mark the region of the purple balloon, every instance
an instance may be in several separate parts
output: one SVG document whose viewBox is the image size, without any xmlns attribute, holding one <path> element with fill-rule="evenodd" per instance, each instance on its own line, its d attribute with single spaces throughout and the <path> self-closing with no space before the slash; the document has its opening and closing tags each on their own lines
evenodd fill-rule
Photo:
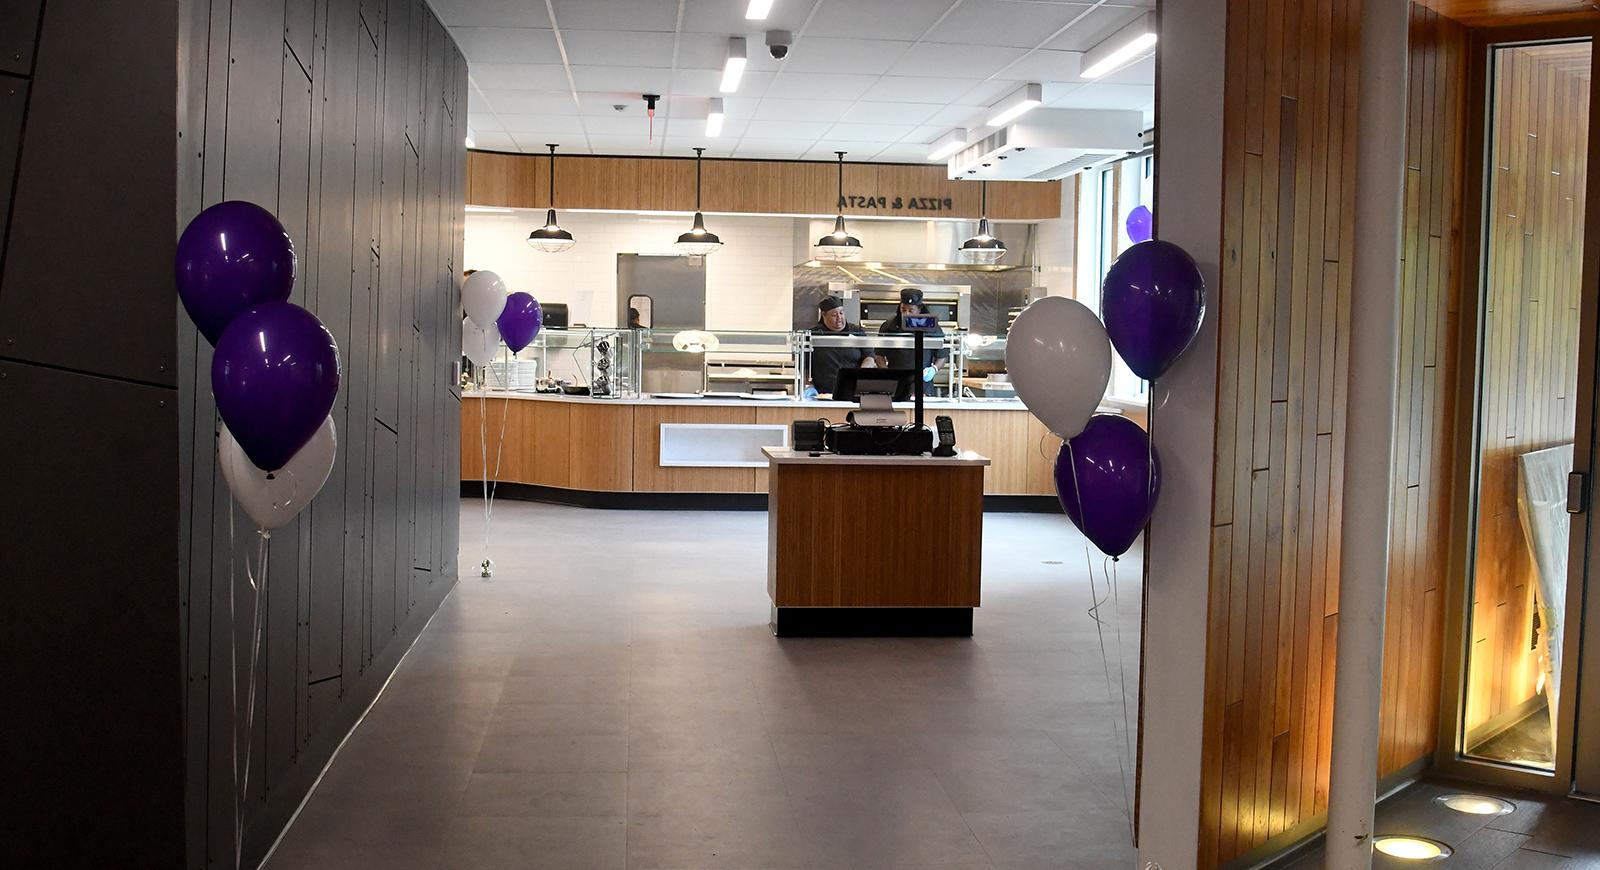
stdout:
<svg viewBox="0 0 1600 870">
<path fill-rule="evenodd" d="M 212 389 L 221 418 L 251 461 L 265 472 L 282 468 L 315 434 L 334 405 L 340 382 L 340 362 L 336 341 L 323 324 L 311 313 L 291 303 L 273 302 L 251 308 L 238 315 L 218 339 L 212 362 Z"/>
<path fill-rule="evenodd" d="M 1104 553 L 1117 558 L 1127 551 L 1151 518 L 1160 490 L 1160 461 L 1142 427 L 1127 418 L 1116 415 L 1094 415 L 1082 432 L 1061 446 L 1053 470 L 1059 500 L 1071 521 Z"/>
<path fill-rule="evenodd" d="M 536 299 L 529 293 L 518 291 L 508 295 L 505 308 L 496 322 L 502 337 L 512 353 L 520 352 L 535 338 L 542 326 L 542 310 Z"/>
<path fill-rule="evenodd" d="M 1180 247 L 1167 241 L 1153 240 L 1133 245 L 1118 256 L 1106 274 L 1102 295 L 1102 316 L 1111 342 L 1132 371 L 1145 380 L 1156 380 L 1194 340 L 1205 312 L 1205 285 L 1196 262 Z"/>
<path fill-rule="evenodd" d="M 215 345 L 230 322 L 247 308 L 264 303 L 286 301 L 292 292 L 296 263 L 293 242 L 277 219 L 267 210 L 246 201 L 226 201 L 209 207 L 192 219 L 179 238 L 175 262 L 175 276 L 178 293 L 187 313 L 207 340 Z"/>
<path fill-rule="evenodd" d="M 1132 242 L 1137 243 L 1148 241 L 1153 238 L 1153 215 L 1149 208 L 1143 205 L 1139 205 L 1132 209 L 1127 218 L 1125 223 L 1127 234 Z"/>
</svg>

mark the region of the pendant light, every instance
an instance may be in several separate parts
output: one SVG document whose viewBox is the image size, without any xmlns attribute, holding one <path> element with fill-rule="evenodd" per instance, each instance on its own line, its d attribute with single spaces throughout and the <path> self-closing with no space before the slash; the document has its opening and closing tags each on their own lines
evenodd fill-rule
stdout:
<svg viewBox="0 0 1600 870">
<path fill-rule="evenodd" d="M 982 180 L 981 214 L 977 233 L 963 242 L 960 251 L 971 263 L 994 264 L 1007 252 L 1003 242 L 991 234 L 987 214 L 987 180 Z"/>
<path fill-rule="evenodd" d="M 838 193 L 841 211 L 837 216 L 833 232 L 818 239 L 813 250 L 815 259 L 833 261 L 853 259 L 863 253 L 863 246 L 859 239 L 847 233 L 842 208 L 843 195 L 842 180 L 843 158 L 847 152 L 835 151 L 838 158 Z"/>
<path fill-rule="evenodd" d="M 575 244 L 575 239 L 571 233 L 563 229 L 557 224 L 556 213 L 553 207 L 554 199 L 554 169 L 556 144 L 546 144 L 550 151 L 550 174 L 549 197 L 550 207 L 547 213 L 547 224 L 529 234 L 527 241 L 533 248 L 546 253 L 562 253 L 572 248 Z"/>
<path fill-rule="evenodd" d="M 705 228 L 703 215 L 701 211 L 701 161 L 704 148 L 697 147 L 693 149 L 696 153 L 696 210 L 694 216 L 692 229 L 678 237 L 675 247 L 679 253 L 688 256 L 704 256 L 720 249 L 722 245 L 720 238 Z"/>
</svg>

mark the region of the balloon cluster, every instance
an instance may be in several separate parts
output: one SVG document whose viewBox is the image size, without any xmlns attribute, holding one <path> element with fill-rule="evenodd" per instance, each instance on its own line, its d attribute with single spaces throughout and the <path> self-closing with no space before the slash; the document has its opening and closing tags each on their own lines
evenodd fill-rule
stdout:
<svg viewBox="0 0 1600 870">
<path fill-rule="evenodd" d="M 330 413 L 337 396 L 341 374 L 338 348 L 332 334 L 312 313 L 287 301 L 293 287 L 296 259 L 292 240 L 273 214 L 251 202 L 227 201 L 207 208 L 190 222 L 179 238 L 175 264 L 176 286 L 186 312 L 214 348 L 211 371 L 212 390 L 222 425 L 218 438 L 218 461 L 230 490 L 263 532 L 288 523 L 320 491 L 333 467 L 337 438 Z"/>
<path fill-rule="evenodd" d="M 502 340 L 513 353 L 519 352 L 532 342 L 542 327 L 542 308 L 531 294 L 520 291 L 508 294 L 504 281 L 493 271 L 477 270 L 467 276 L 462 287 L 463 306 L 467 317 L 463 321 L 463 353 L 476 366 L 482 367 L 491 362 Z"/>
<path fill-rule="evenodd" d="M 1160 492 L 1160 460 L 1145 430 L 1123 416 L 1094 414 L 1109 384 L 1112 347 L 1136 375 L 1153 382 L 1166 371 L 1195 338 L 1204 315 L 1204 281 L 1194 260 L 1180 246 L 1150 239 L 1133 245 L 1116 258 L 1101 288 L 1103 321 L 1079 302 L 1063 297 L 1044 297 L 1030 304 L 1017 318 L 1008 336 L 1007 367 L 1019 398 L 1038 419 L 1063 440 L 1053 468 L 1058 497 L 1070 520 L 1102 551 L 1115 558 L 1125 553 L 1151 518 Z M 1147 212 L 1129 220 L 1130 236 L 1148 233 Z"/>
</svg>

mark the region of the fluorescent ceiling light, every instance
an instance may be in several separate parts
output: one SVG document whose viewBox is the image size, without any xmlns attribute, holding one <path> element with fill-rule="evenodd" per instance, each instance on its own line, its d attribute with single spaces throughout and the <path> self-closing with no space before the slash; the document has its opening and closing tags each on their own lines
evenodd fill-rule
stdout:
<svg viewBox="0 0 1600 870">
<path fill-rule="evenodd" d="M 963 128 L 957 128 L 948 132 L 934 141 L 930 146 L 930 151 L 927 157 L 929 161 L 941 161 L 951 156 L 967 145 L 967 130 Z"/>
<path fill-rule="evenodd" d="M 1146 13 L 1105 39 L 1085 53 L 1082 58 L 1080 76 L 1087 79 L 1098 78 L 1117 69 L 1155 44 L 1158 38 L 1154 13 Z"/>
<path fill-rule="evenodd" d="M 992 127 L 1002 126 L 1040 105 L 1042 101 L 1042 86 L 1038 83 L 1029 83 L 1022 86 L 999 102 L 989 107 L 990 115 L 987 124 Z"/>
<path fill-rule="evenodd" d="M 746 20 L 765 20 L 768 16 L 773 4 L 773 0 L 750 0 L 745 16 Z"/>
<path fill-rule="evenodd" d="M 746 40 L 741 37 L 734 37 L 729 40 L 728 53 L 720 84 L 720 91 L 724 93 L 733 93 L 737 91 L 747 60 L 746 49 Z"/>
<path fill-rule="evenodd" d="M 719 98 L 711 98 L 708 113 L 706 120 L 705 135 L 709 138 L 714 138 L 721 135 L 725 115 L 724 114 L 723 100 Z"/>
</svg>

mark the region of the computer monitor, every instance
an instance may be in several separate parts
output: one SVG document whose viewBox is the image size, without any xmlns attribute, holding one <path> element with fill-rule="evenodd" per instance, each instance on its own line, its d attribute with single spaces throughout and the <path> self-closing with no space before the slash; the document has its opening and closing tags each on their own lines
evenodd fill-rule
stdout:
<svg viewBox="0 0 1600 870">
<path fill-rule="evenodd" d="M 839 401 L 859 401 L 859 395 L 866 394 L 891 395 L 891 401 L 909 401 L 919 373 L 912 369 L 872 368 L 846 368 L 839 371 L 832 399 Z"/>
</svg>

